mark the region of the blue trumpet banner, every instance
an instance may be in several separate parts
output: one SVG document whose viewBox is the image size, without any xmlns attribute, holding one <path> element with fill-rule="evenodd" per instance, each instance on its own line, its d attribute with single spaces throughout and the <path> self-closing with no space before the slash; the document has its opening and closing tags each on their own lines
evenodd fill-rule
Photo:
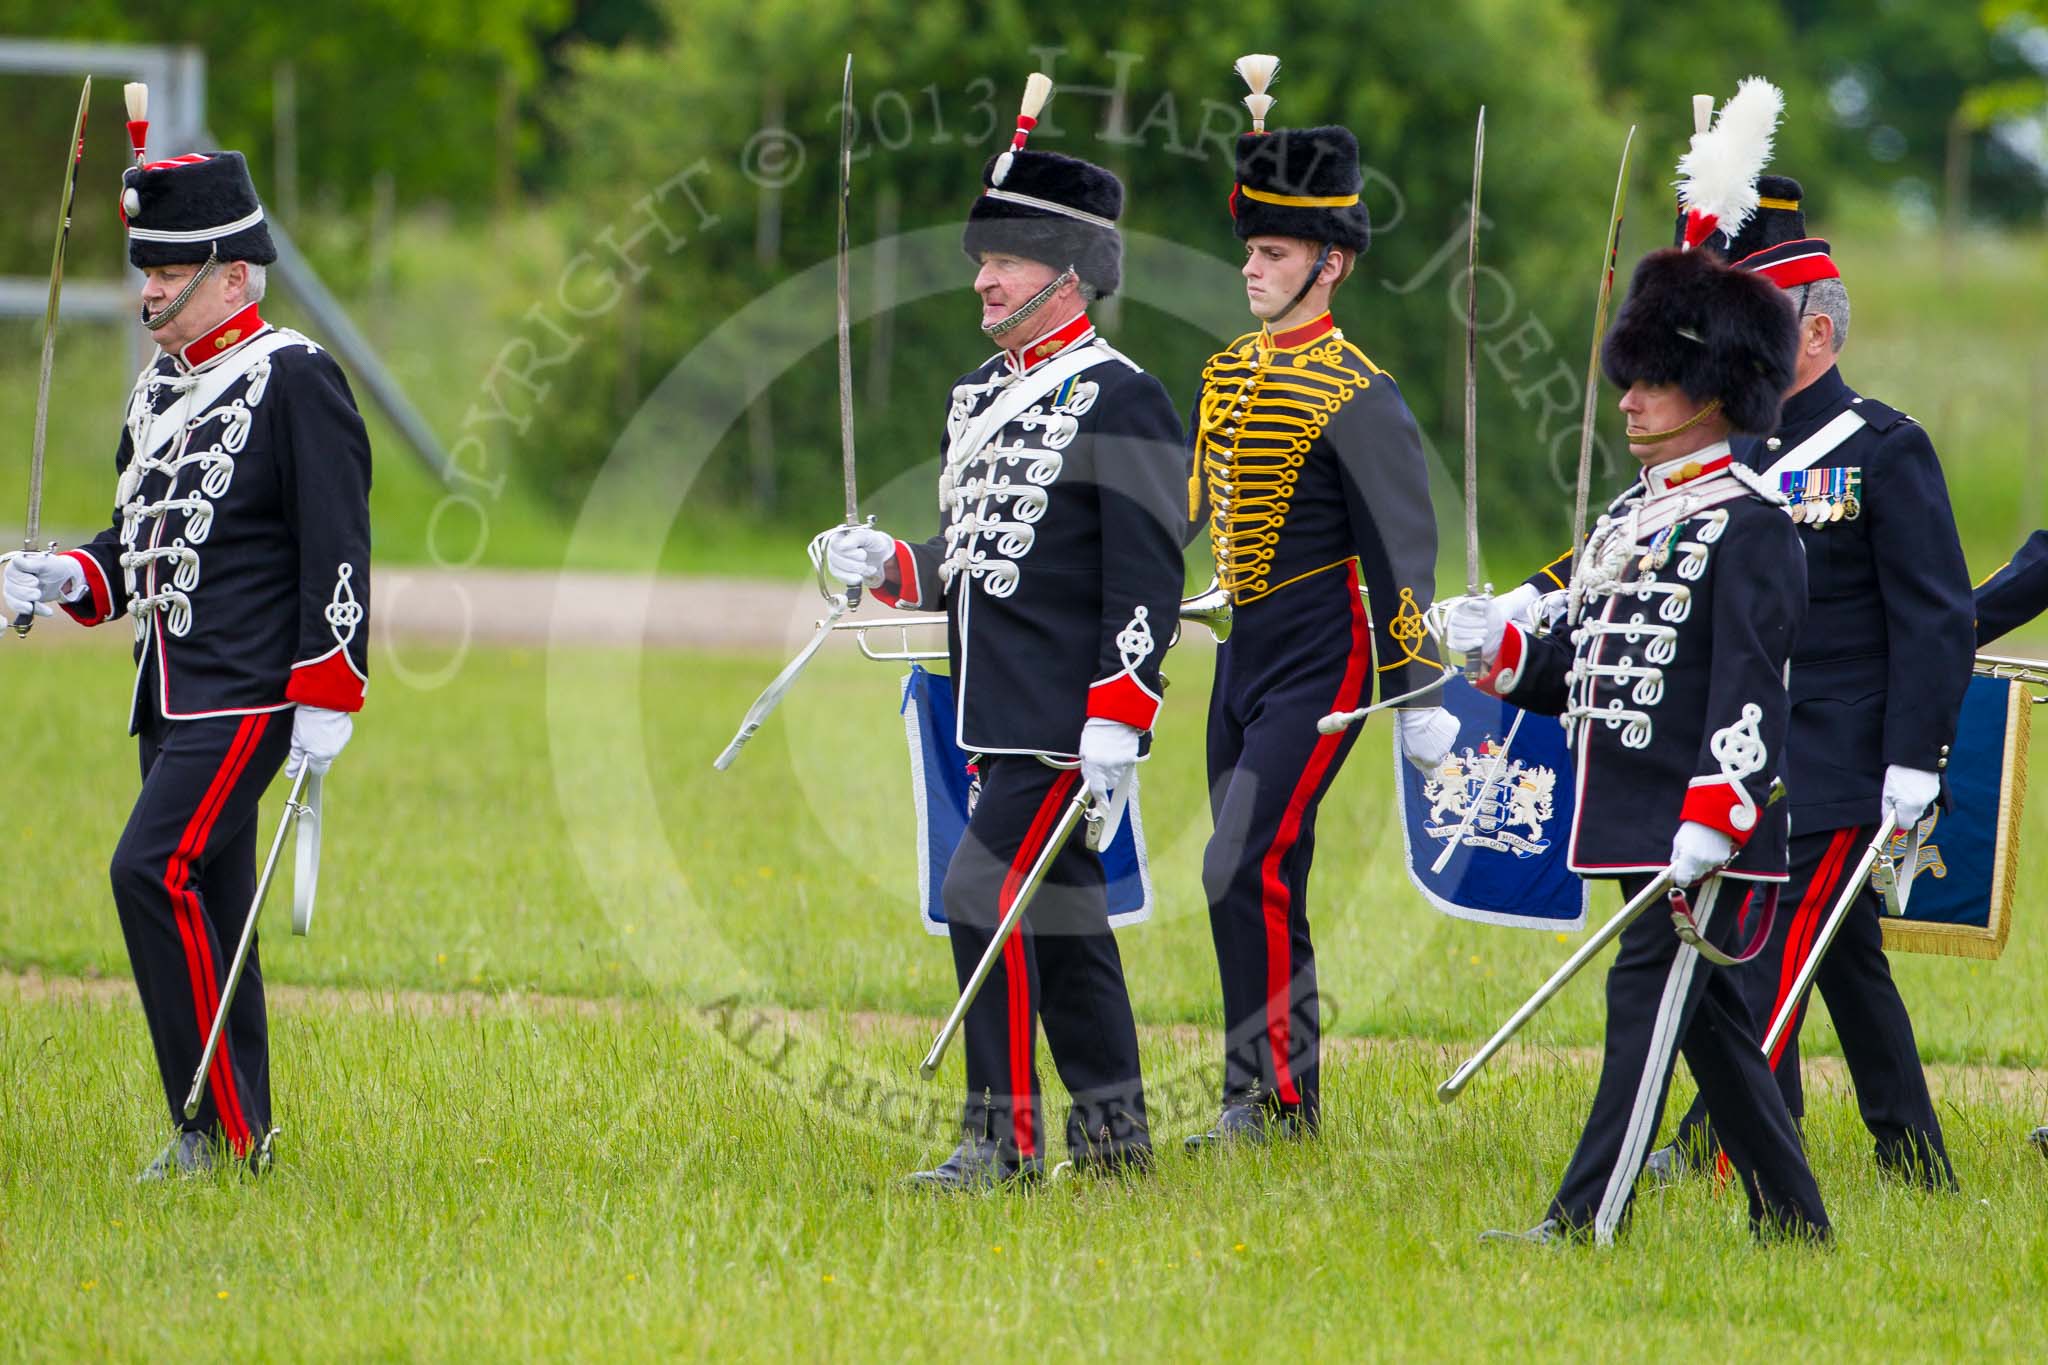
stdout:
<svg viewBox="0 0 2048 1365">
<path fill-rule="evenodd" d="M 1412 882 L 1436 909 L 1449 916 L 1491 924 L 1554 931 L 1581 929 L 1586 921 L 1587 884 L 1568 868 L 1568 848 L 1574 808 L 1574 766 L 1561 723 L 1552 717 L 1522 712 L 1453 676 L 1443 688 L 1442 701 L 1461 726 L 1451 754 L 1428 775 L 1407 762 L 1396 731 L 1394 761 L 1401 810 L 1405 860 Z M 1453 839 L 1458 845 L 1440 874 L 1431 869 Z M 1503 761 L 1498 752 L 1513 729 L 1513 741 Z"/>
<path fill-rule="evenodd" d="M 1975 677 L 1966 693 L 1946 774 L 1952 809 L 1931 811 L 1919 824 L 1920 850 L 1912 872 L 1913 884 L 1906 915 L 1882 920 L 1884 946 L 1889 949 L 1984 958 L 1998 958 L 2007 939 L 2017 863 L 2018 835 L 2026 784 L 2026 759 L 2032 700 L 2025 684 L 2007 679 Z M 1905 856 L 1908 835 L 1896 835 L 1890 851 L 1899 858 Z"/>
<path fill-rule="evenodd" d="M 918 839 L 920 916 L 927 932 L 943 937 L 947 932 L 941 890 L 948 865 L 965 831 L 969 813 L 970 778 L 967 755 L 955 743 L 956 711 L 949 679 L 913 664 L 904 680 L 901 708 L 909 750 Z M 1139 808 L 1139 790 L 1135 784 L 1121 826 L 1102 857 L 1106 878 L 1111 926 L 1121 927 L 1150 918 L 1154 900 Z"/>
</svg>

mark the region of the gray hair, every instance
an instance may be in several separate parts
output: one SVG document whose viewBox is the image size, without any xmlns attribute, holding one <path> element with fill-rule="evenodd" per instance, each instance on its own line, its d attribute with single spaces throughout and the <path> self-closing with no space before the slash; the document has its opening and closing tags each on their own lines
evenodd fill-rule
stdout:
<svg viewBox="0 0 2048 1365">
<path fill-rule="evenodd" d="M 267 265 L 251 262 L 244 262 L 247 274 L 244 296 L 247 303 L 258 303 L 263 299 L 267 286 Z"/>
<path fill-rule="evenodd" d="M 1814 281 L 1802 287 L 1799 310 L 1800 316 L 1825 315 L 1832 321 L 1832 350 L 1838 354 L 1842 349 L 1848 334 L 1851 316 L 1849 295 L 1842 280 L 1838 278 L 1827 278 Z"/>
</svg>

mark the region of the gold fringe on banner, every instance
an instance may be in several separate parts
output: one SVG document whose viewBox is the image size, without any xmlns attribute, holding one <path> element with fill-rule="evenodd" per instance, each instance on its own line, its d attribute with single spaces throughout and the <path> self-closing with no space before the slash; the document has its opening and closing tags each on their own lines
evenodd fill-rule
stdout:
<svg viewBox="0 0 2048 1365">
<path fill-rule="evenodd" d="M 1882 942 L 1886 950 L 1991 960 L 2001 957 L 2009 935 L 2011 909 L 2018 876 L 2020 831 L 2028 782 L 2028 753 L 2033 697 L 2025 683 L 2008 682 L 2007 712 L 1988 917 L 1985 926 L 1960 925 L 1887 918 L 1882 920 Z"/>
</svg>

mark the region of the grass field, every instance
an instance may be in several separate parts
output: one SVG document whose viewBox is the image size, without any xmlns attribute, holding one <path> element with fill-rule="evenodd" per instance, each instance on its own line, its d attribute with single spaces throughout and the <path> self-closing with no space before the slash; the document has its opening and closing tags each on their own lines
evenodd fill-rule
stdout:
<svg viewBox="0 0 2048 1365">
<path fill-rule="evenodd" d="M 1456 1107 L 1438 1106 L 1432 1086 L 1568 949 L 1553 936 L 1480 929 L 1432 915 L 1400 874 L 1384 728 L 1369 730 L 1323 816 L 1314 902 L 1322 974 L 1335 1015 L 1323 1142 L 1199 1163 L 1169 1150 L 1155 1180 L 939 1203 L 907 1196 L 892 1180 L 946 1149 L 959 1066 L 925 1087 L 915 1060 L 954 991 L 948 955 L 915 925 L 906 779 L 890 669 L 828 658 L 727 775 L 708 765 L 775 658 L 477 651 L 439 691 L 408 691 L 381 662 L 370 708 L 330 787 L 322 907 L 313 938 L 267 937 L 283 1157 L 270 1179 L 141 1191 L 127 1181 L 160 1139 L 164 1120 L 102 870 L 134 787 L 120 652 L 38 638 L 0 654 L 0 694 L 19 700 L 4 819 L 10 857 L 0 911 L 0 1206 L 0 1286 L 11 1356 L 427 1358 L 688 1355 L 773 1359 L 1073 1356 L 1410 1358 L 1485 1355 L 1933 1358 L 2035 1349 L 2048 1322 L 2048 1170 L 2022 1139 L 2048 1112 L 2042 1021 L 2048 954 L 2029 914 L 2044 857 L 2022 868 L 2020 921 L 2003 961 L 1899 960 L 1965 1194 L 1930 1198 L 1877 1181 L 1822 1018 L 1806 1031 L 1819 1070 L 1808 1141 L 1842 1239 L 1833 1252 L 1753 1248 L 1737 1201 L 1698 1184 L 1647 1197 L 1619 1250 L 1561 1254 L 1477 1244 L 1478 1230 L 1536 1220 L 1590 1100 L 1598 984 L 1580 981 Z M 1146 813 L 1162 906 L 1155 922 L 1123 934 L 1161 1139 L 1210 1118 L 1219 1009 L 1196 867 L 1205 834 L 1198 740 L 1208 655 L 1177 652 L 1159 755 L 1146 772 Z M 2041 850 L 2048 805 L 2034 801 L 2026 839 Z"/>
</svg>

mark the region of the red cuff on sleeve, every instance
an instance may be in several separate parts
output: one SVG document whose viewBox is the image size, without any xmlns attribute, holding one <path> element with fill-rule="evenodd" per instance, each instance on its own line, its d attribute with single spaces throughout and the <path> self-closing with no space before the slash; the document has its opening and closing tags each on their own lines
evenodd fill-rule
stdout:
<svg viewBox="0 0 2048 1365">
<path fill-rule="evenodd" d="M 1479 690 L 1495 697 L 1505 697 L 1518 684 L 1525 652 L 1525 645 L 1521 630 L 1517 625 L 1510 623 L 1505 628 L 1501 644 L 1492 667 L 1481 676 L 1475 684 Z"/>
<path fill-rule="evenodd" d="M 897 590 L 892 593 L 886 585 L 870 590 L 873 597 L 887 606 L 898 607 L 908 606 L 913 608 L 922 603 L 923 599 L 915 558 L 909 545 L 899 540 L 895 544 L 895 562 Z"/>
<path fill-rule="evenodd" d="M 90 609 L 87 605 L 88 597 L 82 597 L 79 601 L 59 604 L 65 612 L 81 625 L 94 626 L 112 619 L 113 613 L 111 590 L 104 572 L 96 558 L 83 550 L 70 550 L 64 554 L 80 564 L 89 590 Z"/>
<path fill-rule="evenodd" d="M 1145 731 L 1152 728 L 1163 700 L 1151 692 L 1131 673 L 1124 672 L 1091 685 L 1086 713 L 1088 718 L 1114 720 Z"/>
<path fill-rule="evenodd" d="M 338 648 L 318 661 L 295 665 L 286 692 L 287 700 L 297 704 L 350 713 L 361 711 L 364 703 L 366 686 L 347 659 L 344 651 Z"/>
<path fill-rule="evenodd" d="M 1681 810 L 1681 820 L 1697 822 L 1726 834 L 1737 848 L 1744 846 L 1759 823 L 1757 808 L 1739 783 L 1728 778 L 1696 778 L 1689 786 Z"/>
</svg>

